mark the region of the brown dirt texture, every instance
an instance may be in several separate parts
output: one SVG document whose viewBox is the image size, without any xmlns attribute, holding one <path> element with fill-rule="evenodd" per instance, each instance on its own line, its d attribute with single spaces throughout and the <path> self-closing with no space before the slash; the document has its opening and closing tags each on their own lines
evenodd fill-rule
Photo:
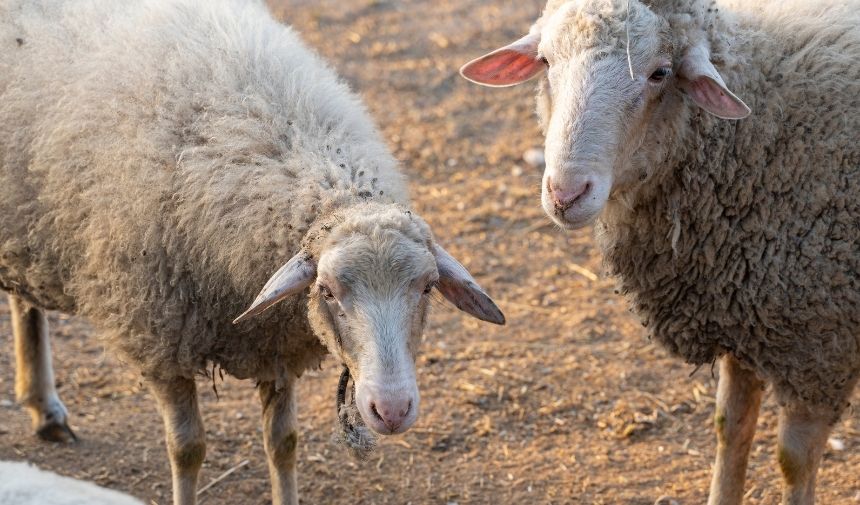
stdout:
<svg viewBox="0 0 860 505">
<path fill-rule="evenodd" d="M 459 65 L 524 33 L 542 9 L 542 1 L 436 0 L 269 0 L 275 15 L 292 25 L 363 96 L 410 179 L 415 209 L 429 221 L 441 243 L 466 265 L 507 314 L 508 326 L 495 327 L 472 320 L 444 303 L 436 303 L 418 363 L 423 412 L 415 427 L 403 436 L 385 438 L 367 462 L 354 460 L 330 440 L 337 423 L 334 406 L 339 364 L 329 359 L 320 371 L 305 374 L 299 385 L 299 483 L 302 504 L 616 504 L 705 503 L 716 440 L 711 425 L 717 373 L 705 367 L 696 371 L 651 342 L 603 272 L 590 229 L 569 233 L 555 228 L 539 206 L 541 172 L 523 162 L 522 152 L 543 142 L 534 115 L 533 88 L 482 89 L 458 77 Z M 31 432 L 27 415 L 14 401 L 14 357 L 7 305 L 0 304 L 0 401 L 0 460 L 27 460 L 47 469 L 128 492 L 153 504 L 170 504 L 170 477 L 161 424 L 153 399 L 133 369 L 119 362 L 85 320 L 51 313 L 55 368 L 60 392 L 81 442 L 69 446 L 39 442 Z M 259 406 L 252 381 L 218 380 L 219 400 L 210 381 L 200 378 L 208 447 L 200 486 L 247 460 L 244 465 L 200 495 L 202 504 L 266 504 L 271 498 L 259 424 Z M 845 444 L 843 450 L 827 449 L 819 476 L 819 504 L 860 503 L 860 415 L 853 409 L 838 423 L 832 436 Z M 777 504 L 781 479 L 775 461 L 776 403 L 767 395 L 751 455 L 746 504 Z"/>
</svg>

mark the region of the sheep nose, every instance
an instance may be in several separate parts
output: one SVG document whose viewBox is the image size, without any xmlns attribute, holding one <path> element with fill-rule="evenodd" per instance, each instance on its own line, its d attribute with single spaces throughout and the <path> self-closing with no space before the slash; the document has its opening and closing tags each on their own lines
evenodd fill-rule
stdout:
<svg viewBox="0 0 860 505">
<path fill-rule="evenodd" d="M 548 177 L 547 180 L 547 188 L 549 195 L 556 210 L 561 215 L 568 209 L 578 202 L 585 198 L 590 192 L 592 188 L 592 183 L 588 180 L 574 181 L 571 185 L 562 186 Z"/>
<path fill-rule="evenodd" d="M 411 398 L 401 397 L 403 398 L 391 398 L 371 400 L 370 405 L 372 414 L 389 429 L 391 433 L 397 432 L 403 425 L 411 413 L 413 403 Z"/>
</svg>

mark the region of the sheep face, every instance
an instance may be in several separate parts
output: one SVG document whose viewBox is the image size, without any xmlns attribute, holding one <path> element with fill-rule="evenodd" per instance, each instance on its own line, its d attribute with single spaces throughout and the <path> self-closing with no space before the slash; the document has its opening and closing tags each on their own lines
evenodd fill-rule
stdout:
<svg viewBox="0 0 860 505">
<path fill-rule="evenodd" d="M 419 396 L 416 379 L 415 361 L 428 312 L 430 295 L 434 288 L 460 309 L 482 320 L 503 324 L 504 316 L 464 268 L 434 241 L 426 223 L 410 212 L 392 205 L 368 204 L 332 218 L 336 224 L 323 225 L 321 235 L 310 241 L 312 250 L 299 253 L 273 276 L 252 306 L 238 321 L 258 313 L 282 299 L 310 288 L 308 299 L 308 315 L 313 330 L 327 348 L 348 367 L 356 385 L 355 400 L 364 422 L 379 434 L 392 434 L 405 432 L 418 418 Z"/>
<path fill-rule="evenodd" d="M 356 404 L 366 424 L 379 434 L 402 433 L 418 419 L 419 397 L 414 364 L 428 311 L 429 295 L 439 279 L 434 257 L 426 245 L 396 229 L 380 228 L 371 234 L 357 233 L 344 237 L 321 255 L 316 282 L 311 290 L 310 307 L 314 329 L 329 349 L 348 367 L 356 385 Z"/>
<path fill-rule="evenodd" d="M 538 91 L 538 112 L 546 138 L 546 167 L 542 188 L 542 205 L 552 219 L 565 228 L 580 228 L 598 217 L 609 199 L 647 179 L 650 170 L 662 163 L 691 107 L 699 107 L 721 118 L 738 119 L 750 114 L 749 108 L 728 89 L 709 59 L 709 48 L 702 31 L 694 29 L 689 16 L 668 19 L 660 16 L 638 1 L 614 0 L 577 0 L 566 2 L 551 0 L 544 15 L 525 38 L 466 64 L 460 72 L 471 81 L 494 86 L 511 85 L 541 75 Z"/>
</svg>

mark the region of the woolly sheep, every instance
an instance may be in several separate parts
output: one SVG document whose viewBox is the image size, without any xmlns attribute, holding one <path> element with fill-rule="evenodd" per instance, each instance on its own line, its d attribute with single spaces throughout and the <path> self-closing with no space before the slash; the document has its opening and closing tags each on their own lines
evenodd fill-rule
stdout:
<svg viewBox="0 0 860 505">
<path fill-rule="evenodd" d="M 414 362 L 433 287 L 459 308 L 483 320 L 504 324 L 504 316 L 458 262 L 437 244 L 424 220 L 410 212 L 405 181 L 359 100 L 291 30 L 273 21 L 261 2 L 236 0 L 0 0 L 0 286 L 10 293 L 18 362 L 16 386 L 19 399 L 30 409 L 38 433 L 49 439 L 71 439 L 66 410 L 54 389 L 44 309 L 80 314 L 92 320 L 112 347 L 139 370 L 161 406 L 173 476 L 174 504 L 194 504 L 197 475 L 206 452 L 193 376 L 218 367 L 237 377 L 257 380 L 263 409 L 263 434 L 276 504 L 297 504 L 295 475 L 296 447 L 294 382 L 329 352 L 346 365 L 355 382 L 354 402 L 366 425 L 382 435 L 408 430 L 419 414 Z M 250 309 L 232 322 L 254 300 Z"/>
<path fill-rule="evenodd" d="M 781 405 L 778 458 L 784 478 L 784 504 L 813 504 L 815 476 L 830 428 L 844 410 L 860 372 L 860 109 L 860 2 L 658 0 L 552 0 L 526 37 L 463 66 L 464 77 L 493 86 L 513 85 L 539 75 L 538 111 L 546 137 L 542 205 L 555 222 L 571 230 L 593 222 L 607 264 L 653 337 L 691 364 L 702 365 L 722 359 L 715 423 L 718 448 L 709 504 L 738 504 L 742 501 L 744 476 L 764 383 L 771 383 Z"/>
<path fill-rule="evenodd" d="M 50 472 L 43 471 L 26 463 L 0 461 L 0 503 L 10 505 L 144 505 L 140 501 L 119 492 L 104 488 L 88 482 L 60 476 Z"/>
</svg>

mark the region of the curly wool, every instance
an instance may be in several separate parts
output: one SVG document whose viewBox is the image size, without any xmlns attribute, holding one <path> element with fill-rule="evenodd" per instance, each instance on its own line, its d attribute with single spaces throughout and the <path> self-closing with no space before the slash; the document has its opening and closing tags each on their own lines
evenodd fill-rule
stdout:
<svg viewBox="0 0 860 505">
<path fill-rule="evenodd" d="M 230 320 L 243 311 L 273 272 L 299 250 L 305 237 L 334 213 L 365 214 L 409 205 L 405 182 L 362 104 L 319 57 L 307 49 L 291 29 L 275 22 L 260 2 L 217 0 L 0 0 L 0 286 L 38 306 L 84 315 L 97 325 L 110 343 L 149 377 L 193 376 L 214 362 L 236 377 L 277 380 L 318 365 L 326 350 L 309 328 L 305 297 L 292 297 L 253 322 L 234 327 Z"/>
<path fill-rule="evenodd" d="M 706 36 L 713 60 L 730 87 L 752 107 L 753 116 L 738 122 L 720 120 L 700 111 L 691 103 L 674 119 L 661 126 L 675 131 L 674 144 L 654 147 L 653 170 L 639 183 L 614 193 L 596 228 L 607 264 L 653 337 L 692 364 L 709 363 L 728 352 L 772 383 L 782 403 L 800 402 L 832 408 L 835 420 L 844 408 L 860 371 L 860 141 L 860 8 L 804 2 L 700 2 L 657 0 L 645 4 L 669 22 L 672 35 L 690 40 Z M 546 16 L 565 2 L 550 2 Z"/>
</svg>

